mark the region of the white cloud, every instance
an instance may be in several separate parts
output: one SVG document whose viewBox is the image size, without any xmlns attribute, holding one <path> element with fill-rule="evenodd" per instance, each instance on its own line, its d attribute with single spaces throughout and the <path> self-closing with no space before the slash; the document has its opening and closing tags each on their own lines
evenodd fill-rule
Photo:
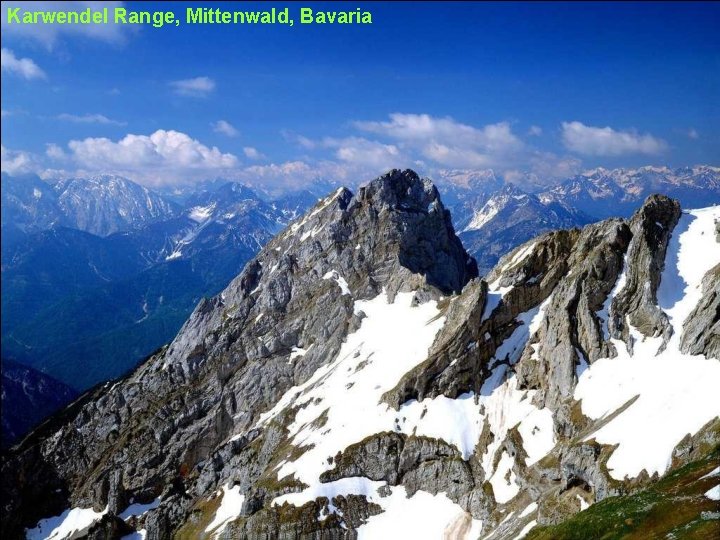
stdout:
<svg viewBox="0 0 720 540">
<path fill-rule="evenodd" d="M 249 147 L 243 147 L 243 152 L 247 158 L 254 160 L 264 159 L 265 157 L 263 154 L 259 152 L 256 148 L 247 146 Z"/>
<path fill-rule="evenodd" d="M 633 131 L 618 131 L 609 127 L 599 127 L 587 126 L 578 121 L 562 122 L 562 137 L 565 147 L 570 150 L 582 154 L 596 156 L 616 156 L 628 154 L 659 154 L 667 148 L 667 143 L 649 134 L 640 134 Z"/>
<path fill-rule="evenodd" d="M 528 135 L 533 136 L 538 136 L 542 135 L 543 131 L 541 127 L 534 125 L 532 125 L 528 130 Z"/>
<path fill-rule="evenodd" d="M 378 172 L 369 170 L 359 165 L 328 160 L 312 161 L 294 160 L 280 163 L 272 163 L 264 165 L 253 165 L 238 171 L 236 179 L 246 184 L 274 195 L 278 195 L 289 190 L 297 190 L 319 181 L 326 181 L 331 184 L 352 187 L 378 176 Z"/>
<path fill-rule="evenodd" d="M 432 141 L 438 141 L 447 144 L 470 144 L 488 147 L 493 147 L 518 144 L 519 140 L 512 134 L 508 123 L 504 122 L 489 125 L 479 128 L 460 123 L 449 117 L 441 118 L 433 117 L 427 114 L 414 114 L 392 113 L 388 122 L 365 121 L 355 122 L 355 126 L 364 131 L 385 135 L 398 140 L 427 142 Z"/>
<path fill-rule="evenodd" d="M 46 155 L 50 158 L 54 160 L 63 160 L 67 158 L 67 156 L 62 148 L 58 145 L 54 143 L 47 143 L 46 146 Z"/>
<path fill-rule="evenodd" d="M 27 80 L 38 79 L 45 79 L 46 75 L 42 69 L 30 58 L 19 58 L 10 50 L 6 48 L 2 48 L 0 52 L 0 62 L 2 71 L 11 74 L 17 75 Z"/>
<path fill-rule="evenodd" d="M 699 132 L 694 128 L 690 128 L 687 133 L 688 138 L 695 140 L 699 139 L 700 137 Z"/>
<path fill-rule="evenodd" d="M 64 113 L 57 116 L 59 120 L 67 121 L 77 123 L 91 123 L 122 126 L 127 124 L 126 123 L 110 119 L 101 114 L 93 114 L 77 115 Z"/>
<path fill-rule="evenodd" d="M 235 137 L 240 133 L 237 129 L 228 122 L 224 120 L 219 120 L 216 122 L 210 124 L 215 132 L 223 134 L 229 137 Z"/>
<path fill-rule="evenodd" d="M 13 176 L 37 171 L 38 167 L 34 157 L 28 152 L 22 151 L 18 151 L 7 149 L 4 145 L 0 145 L 0 170 L 3 172 Z"/>
<path fill-rule="evenodd" d="M 57 44 L 61 36 L 70 37 L 79 37 L 117 44 L 125 42 L 127 35 L 136 30 L 129 25 L 116 24 L 111 20 L 106 24 L 17 24 L 8 22 L 8 10 L 20 7 L 20 17 L 24 11 L 70 11 L 81 12 L 89 8 L 94 11 L 107 7 L 111 13 L 115 7 L 121 7 L 124 2 L 112 1 L 57 1 L 53 2 L 39 1 L 27 2 L 3 2 L 1 20 L 2 36 L 37 41 L 49 49 L 53 49 Z"/>
<path fill-rule="evenodd" d="M 432 142 L 423 149 L 423 156 L 431 159 L 441 165 L 456 168 L 474 168 L 478 167 L 483 168 L 492 166 L 494 162 L 492 157 L 472 149 L 466 148 L 451 147 L 437 142 Z"/>
<path fill-rule="evenodd" d="M 514 156 L 525 149 L 523 143 L 513 132 L 509 123 L 503 122 L 476 127 L 461 123 L 449 117 L 440 118 L 425 114 L 414 114 L 392 113 L 389 121 L 362 121 L 353 123 L 358 129 L 396 140 L 401 150 L 410 149 L 419 153 L 423 157 L 442 165 L 452 167 L 501 166 L 512 160 Z"/>
<path fill-rule="evenodd" d="M 169 83 L 175 93 L 182 96 L 197 97 L 205 97 L 215 89 L 216 85 L 214 79 L 204 76 L 194 78 L 172 81 Z"/>
<path fill-rule="evenodd" d="M 340 139 L 327 138 L 322 141 L 323 146 L 335 149 L 335 157 L 343 162 L 359 165 L 372 169 L 380 171 L 391 168 L 401 166 L 400 161 L 404 160 L 397 146 L 374 141 L 359 137 L 348 137 Z"/>
<path fill-rule="evenodd" d="M 113 172 L 131 177 L 147 184 L 163 184 L 182 183 L 213 174 L 232 173 L 239 164 L 235 155 L 221 152 L 217 147 L 209 147 L 181 132 L 170 130 L 158 130 L 149 135 L 141 135 L 129 134 L 116 142 L 106 138 L 87 138 L 83 140 L 73 140 L 68 143 L 69 156 L 81 169 L 94 171 Z"/>
</svg>

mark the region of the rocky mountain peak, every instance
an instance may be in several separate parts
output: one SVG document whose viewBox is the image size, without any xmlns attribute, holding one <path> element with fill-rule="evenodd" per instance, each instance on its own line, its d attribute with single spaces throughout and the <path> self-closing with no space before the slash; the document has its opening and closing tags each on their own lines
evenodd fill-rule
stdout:
<svg viewBox="0 0 720 540">
<path fill-rule="evenodd" d="M 191 372 L 201 351 L 208 351 L 208 339 L 223 333 L 228 325 L 244 325 L 258 317 L 287 317 L 288 310 L 301 309 L 304 319 L 323 316 L 323 309 L 342 309 L 344 317 L 352 317 L 352 300 L 373 298 L 384 292 L 391 302 L 399 291 L 413 292 L 419 301 L 460 292 L 465 284 L 477 275 L 476 263 L 465 251 L 452 226 L 449 213 L 443 206 L 435 186 L 412 171 L 394 170 L 360 188 L 356 196 L 344 188 L 319 201 L 306 215 L 292 223 L 285 231 L 270 241 L 221 294 L 200 304 L 171 345 L 166 356 L 169 364 L 178 362 Z M 327 297 L 326 304 L 317 303 L 318 295 Z M 304 340 L 310 343 L 321 337 L 315 335 Z M 311 298 L 316 299 L 313 305 L 304 305 Z"/>
<path fill-rule="evenodd" d="M 442 205 L 438 191 L 430 180 L 421 178 L 413 171 L 409 169 L 405 170 L 394 169 L 372 181 L 358 190 L 357 198 L 358 202 L 366 202 L 377 207 L 385 207 L 392 210 L 411 211 L 416 211 L 420 212 L 427 211 L 429 206 L 435 204 Z"/>
</svg>

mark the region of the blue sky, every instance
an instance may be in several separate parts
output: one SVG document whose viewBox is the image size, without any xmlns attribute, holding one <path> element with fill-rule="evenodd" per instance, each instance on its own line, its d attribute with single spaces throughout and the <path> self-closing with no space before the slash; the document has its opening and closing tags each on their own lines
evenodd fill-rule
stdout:
<svg viewBox="0 0 720 540">
<path fill-rule="evenodd" d="M 3 171 L 13 173 L 36 172 L 45 177 L 102 172 L 118 172 L 152 186 L 223 176 L 254 182 L 300 183 L 324 176 L 340 181 L 374 175 L 391 166 L 412 166 L 432 175 L 443 169 L 492 169 L 512 181 L 529 172 L 548 179 L 599 166 L 720 164 L 720 5 L 709 3 L 552 3 L 380 3 L 335 4 L 129 3 L 127 9 L 172 9 L 183 19 L 185 7 L 197 5 L 246 10 L 288 6 L 295 16 L 302 5 L 321 10 L 361 9 L 372 11 L 373 25 L 218 25 L 167 27 L 8 27 L 3 3 L 2 111 Z M 55 2 L 59 9 L 76 9 L 77 2 Z M 30 3 L 24 9 L 43 9 Z"/>
</svg>

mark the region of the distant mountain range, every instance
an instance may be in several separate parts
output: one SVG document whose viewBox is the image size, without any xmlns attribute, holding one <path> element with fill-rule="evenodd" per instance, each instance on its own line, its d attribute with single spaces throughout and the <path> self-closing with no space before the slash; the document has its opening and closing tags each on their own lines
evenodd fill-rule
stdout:
<svg viewBox="0 0 720 540">
<path fill-rule="evenodd" d="M 217 293 L 274 234 L 318 199 L 311 192 L 300 192 L 272 201 L 261 200 L 255 192 L 235 182 L 201 186 L 180 205 L 123 178 L 99 177 L 83 183 L 77 180 L 50 185 L 36 178 L 3 177 L 2 278 L 2 353 L 81 389 L 121 375 L 173 336 L 201 298 Z M 104 181 L 112 186 L 107 189 L 97 188 Z M 102 237 L 96 233 L 115 231 Z"/>
<path fill-rule="evenodd" d="M 49 184 L 32 175 L 16 178 L 3 174 L 2 185 L 2 196 L 3 208 L 2 227 L 14 226 L 26 232 L 45 229 L 54 226 L 64 226 L 103 236 L 119 231 L 139 227 L 149 223 L 168 219 L 178 214 L 180 207 L 147 188 L 121 177 L 112 175 L 101 175 L 88 178 L 70 178 Z"/>
<path fill-rule="evenodd" d="M 636 169 L 620 169 L 610 170 L 599 168 L 574 177 L 538 195 L 543 203 L 556 202 L 565 206 L 574 208 L 598 219 L 621 215 L 626 216 L 631 214 L 648 195 L 655 193 L 662 193 L 680 201 L 685 208 L 696 208 L 719 202 L 720 186 L 720 167 L 699 166 L 673 169 L 665 167 L 644 167 Z"/>
<path fill-rule="evenodd" d="M 121 375 L 172 338 L 200 300 L 218 293 L 277 232 L 312 206 L 332 187 L 328 182 L 279 197 L 219 179 L 190 188 L 154 192 L 127 179 L 110 175 L 46 182 L 34 176 L 12 177 L 2 174 L 2 354 L 80 390 Z M 455 229 L 468 252 L 476 258 L 481 276 L 490 271 L 501 255 L 541 233 L 556 229 L 579 227 L 610 216 L 628 217 L 650 193 L 663 193 L 678 199 L 685 209 L 720 203 L 720 167 L 701 166 L 677 169 L 649 167 L 611 170 L 598 169 L 570 178 L 551 187 L 530 192 L 503 181 L 491 171 L 445 171 L 436 178 L 446 206 L 450 211 Z"/>
<path fill-rule="evenodd" d="M 476 258 L 481 275 L 487 273 L 497 263 L 499 256 L 540 233 L 561 228 L 581 227 L 589 223 L 610 217 L 629 217 L 651 193 L 661 193 L 676 199 L 686 208 L 697 208 L 720 203 L 720 167 L 699 166 L 673 169 L 662 167 L 644 167 L 636 169 L 597 169 L 572 177 L 553 186 L 530 192 L 512 184 L 506 184 L 490 171 L 471 172 L 463 171 L 444 171 L 439 178 L 440 189 L 453 217 L 454 225 L 467 250 Z"/>
</svg>

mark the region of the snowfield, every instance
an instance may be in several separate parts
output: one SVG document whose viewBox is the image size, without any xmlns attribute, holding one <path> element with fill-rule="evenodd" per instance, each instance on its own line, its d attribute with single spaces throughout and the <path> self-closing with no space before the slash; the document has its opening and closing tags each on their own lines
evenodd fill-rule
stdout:
<svg viewBox="0 0 720 540">
<path fill-rule="evenodd" d="M 520 491 L 512 475 L 506 478 L 515 459 L 503 454 L 496 471 L 492 461 L 509 429 L 518 426 L 530 465 L 546 455 L 555 445 L 552 416 L 548 409 L 539 410 L 531 402 L 534 391 L 518 391 L 515 376 L 507 377 L 507 365 L 498 365 L 479 396 L 469 393 L 453 399 L 442 396 L 420 402 L 411 399 L 397 412 L 380 401 L 383 393 L 393 388 L 404 374 L 426 359 L 430 347 L 444 320 L 434 301 L 412 307 L 413 293 L 399 293 L 391 304 L 383 293 L 372 300 L 355 302 L 355 311 L 366 313 L 359 329 L 348 336 L 335 360 L 317 370 L 307 382 L 289 390 L 273 408 L 261 417 L 258 425 L 263 425 L 288 407 L 298 407 L 295 421 L 288 427 L 292 443 L 308 450 L 294 461 L 281 463 L 277 473 L 278 480 L 290 475 L 309 486 L 305 490 L 275 498 L 274 505 L 288 503 L 299 506 L 317 498 L 352 494 L 363 495 L 383 506 L 385 513 L 373 517 L 359 531 L 360 537 L 373 538 L 390 534 L 402 524 L 407 534 L 407 511 L 417 518 L 417 531 L 413 538 L 440 538 L 447 527 L 462 535 L 479 533 L 481 524 L 442 494 L 435 496 L 420 491 L 407 500 L 403 486 L 393 487 L 391 496 L 378 499 L 377 490 L 385 484 L 362 478 L 348 478 L 328 483 L 320 483 L 319 476 L 334 467 L 326 459 L 373 434 L 389 431 L 441 439 L 457 447 L 465 460 L 470 456 L 479 440 L 485 421 L 496 436 L 481 459 L 499 501 L 504 503 Z M 499 351 L 514 362 L 544 315 L 545 304 L 517 317 L 521 324 Z M 334 274 L 325 277 L 340 281 Z M 342 295 L 347 293 L 339 282 Z"/>
<path fill-rule="evenodd" d="M 720 217 L 720 206 L 683 213 L 669 244 L 665 267 L 658 293 L 659 305 L 668 315 L 674 331 L 665 350 L 659 353 L 663 338 L 647 338 L 631 327 L 634 349 L 632 354 L 621 340 L 611 340 L 618 353 L 618 357 L 598 360 L 581 375 L 573 397 L 582 401 L 582 413 L 594 419 L 606 417 L 637 396 L 636 401 L 602 428 L 586 437 L 608 445 L 619 445 L 606 464 L 613 478 L 637 477 L 642 471 L 663 474 L 668 468 L 672 451 L 685 435 L 695 433 L 705 424 L 720 415 L 720 399 L 717 389 L 720 384 L 720 362 L 716 359 L 687 355 L 680 352 L 679 345 L 683 324 L 702 296 L 701 282 L 704 275 L 720 261 L 720 244 L 715 241 L 714 224 Z M 619 281 L 624 282 L 624 272 Z"/>
</svg>

